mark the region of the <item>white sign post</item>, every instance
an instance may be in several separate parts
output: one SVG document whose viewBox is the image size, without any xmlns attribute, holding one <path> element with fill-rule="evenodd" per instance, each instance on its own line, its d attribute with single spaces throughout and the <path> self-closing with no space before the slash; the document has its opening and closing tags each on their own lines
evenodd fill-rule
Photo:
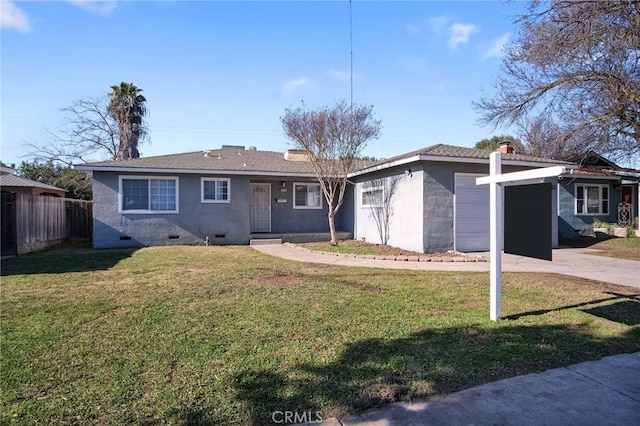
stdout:
<svg viewBox="0 0 640 426">
<path fill-rule="evenodd" d="M 504 174 L 501 173 L 501 153 L 495 152 L 490 155 L 490 176 L 476 178 L 476 185 L 490 184 L 490 319 L 497 322 L 501 317 L 502 257 L 502 240 L 503 230 L 502 223 L 503 209 L 502 190 L 505 183 L 523 184 L 534 179 L 558 176 L 566 172 L 565 167 L 557 166 Z"/>
</svg>

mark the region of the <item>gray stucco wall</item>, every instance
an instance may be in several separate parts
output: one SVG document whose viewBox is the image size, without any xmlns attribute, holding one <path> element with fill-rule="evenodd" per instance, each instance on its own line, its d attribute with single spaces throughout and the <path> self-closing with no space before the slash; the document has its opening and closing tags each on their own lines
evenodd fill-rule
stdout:
<svg viewBox="0 0 640 426">
<path fill-rule="evenodd" d="M 593 224 L 596 220 L 612 224 L 617 222 L 617 208 L 621 200 L 620 180 L 589 178 L 565 178 L 560 182 L 559 189 L 559 234 L 561 238 L 570 238 L 593 233 Z M 607 185 L 609 189 L 609 214 L 605 215 L 589 215 L 575 214 L 575 192 L 576 184 L 590 184 Z M 637 217 L 638 213 L 638 204 L 633 197 L 632 199 L 634 206 L 632 215 Z"/>
<path fill-rule="evenodd" d="M 211 244 L 248 244 L 250 237 L 250 182 L 271 183 L 271 232 L 328 232 L 327 209 L 323 199 L 323 209 L 293 209 L 293 180 L 287 181 L 283 179 L 271 178 L 267 180 L 259 177 L 243 176 L 205 176 L 230 178 L 230 203 L 201 203 L 201 175 L 161 175 L 178 177 L 179 205 L 179 213 L 156 213 L 142 214 L 120 213 L 118 206 L 118 181 L 119 173 L 95 172 L 93 185 L 94 197 L 94 248 L 191 244 L 203 244 L 208 235 Z M 313 180 L 295 179 L 295 182 L 313 182 Z M 156 174 L 137 174 L 136 176 L 160 176 Z M 284 180 L 286 192 L 279 192 Z M 278 203 L 277 198 L 286 199 L 286 203 Z"/>
<path fill-rule="evenodd" d="M 250 180 L 255 183 L 266 182 L 271 182 L 271 233 L 277 233 L 300 232 L 329 232 L 328 217 L 328 207 L 323 195 L 322 197 L 322 209 L 293 209 L 293 189 L 294 183 L 313 183 L 318 182 L 314 179 L 306 179 L 284 180 L 266 181 L 255 178 Z M 287 201 L 285 203 L 277 202 L 278 199 Z M 281 185 L 284 181 L 284 187 Z"/>
</svg>

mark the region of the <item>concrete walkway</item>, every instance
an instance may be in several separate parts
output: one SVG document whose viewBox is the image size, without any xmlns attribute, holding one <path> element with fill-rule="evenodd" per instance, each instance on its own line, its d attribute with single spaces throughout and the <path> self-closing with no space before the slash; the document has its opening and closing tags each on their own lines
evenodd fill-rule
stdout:
<svg viewBox="0 0 640 426">
<path fill-rule="evenodd" d="M 640 288 L 640 262 L 595 255 L 596 250 L 580 248 L 562 248 L 553 250 L 553 262 L 507 254 L 503 254 L 503 272 L 537 272 L 556 273 L 616 284 Z M 449 258 L 444 261 L 433 262 L 383 260 L 351 255 L 339 255 L 308 250 L 291 244 L 268 244 L 251 246 L 256 250 L 269 255 L 297 261 L 345 266 L 438 271 L 459 271 L 482 272 L 489 271 L 488 253 L 473 254 L 484 257 L 483 262 L 466 262 L 461 259 Z"/>
<path fill-rule="evenodd" d="M 562 425 L 640 425 L 640 352 L 631 354 L 623 354 L 561 368 L 511 378 L 479 386 L 444 396 L 435 396 L 421 403 L 395 403 L 384 408 L 338 419 L 329 417 L 319 424 L 326 426 L 459 425 L 514 425 L 523 426 Z"/>
</svg>

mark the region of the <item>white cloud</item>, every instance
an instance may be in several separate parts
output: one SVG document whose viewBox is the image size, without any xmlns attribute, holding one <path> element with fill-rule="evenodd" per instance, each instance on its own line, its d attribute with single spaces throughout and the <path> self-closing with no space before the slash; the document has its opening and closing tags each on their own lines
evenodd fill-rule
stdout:
<svg viewBox="0 0 640 426">
<path fill-rule="evenodd" d="M 105 1 L 101 0 L 69 0 L 68 2 L 73 5 L 82 9 L 89 12 L 100 15 L 105 16 L 109 15 L 117 6 L 118 1 L 114 0 L 109 0 Z"/>
<path fill-rule="evenodd" d="M 498 38 L 494 39 L 487 49 L 483 52 L 483 59 L 495 58 L 500 57 L 504 54 L 503 49 L 508 42 L 510 38 L 511 34 L 506 32 L 504 35 Z"/>
<path fill-rule="evenodd" d="M 290 80 L 283 84 L 282 89 L 282 94 L 288 98 L 294 96 L 299 90 L 307 88 L 311 88 L 313 84 L 313 80 L 307 77 L 300 77 L 295 79 Z"/>
<path fill-rule="evenodd" d="M 472 33 L 474 33 L 478 31 L 477 27 L 472 24 L 468 24 L 454 23 L 449 27 L 447 31 L 449 35 L 449 46 L 452 50 L 456 50 L 459 44 L 467 43 Z"/>
<path fill-rule="evenodd" d="M 31 27 L 26 13 L 15 5 L 12 1 L 2 0 L 0 3 L 0 27 L 15 30 L 19 32 L 26 33 L 31 31 Z"/>
<path fill-rule="evenodd" d="M 450 21 L 449 17 L 443 16 L 439 16 L 437 17 L 431 18 L 427 20 L 427 23 L 430 29 L 436 33 L 439 34 L 443 33 L 446 27 L 446 26 Z"/>
</svg>

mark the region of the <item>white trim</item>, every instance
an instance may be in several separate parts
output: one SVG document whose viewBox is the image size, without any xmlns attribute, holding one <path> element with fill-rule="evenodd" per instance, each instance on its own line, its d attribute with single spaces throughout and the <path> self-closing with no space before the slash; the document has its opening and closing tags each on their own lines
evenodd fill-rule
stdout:
<svg viewBox="0 0 640 426">
<path fill-rule="evenodd" d="M 451 157 L 431 155 L 423 155 L 419 154 L 386 163 L 368 167 L 348 174 L 348 177 L 353 177 L 382 170 L 393 167 L 415 162 L 422 161 L 460 163 L 489 164 L 491 160 L 482 158 L 458 157 Z M 503 160 L 501 164 L 504 165 L 533 167 L 550 167 L 554 166 L 563 167 L 569 170 L 576 169 L 578 166 L 574 164 L 559 162 L 559 163 L 516 160 Z"/>
<path fill-rule="evenodd" d="M 320 183 L 306 182 L 293 182 L 293 209 L 312 209 L 314 210 L 323 208 L 323 203 L 322 201 L 324 197 L 323 196 L 322 188 Z M 319 206 L 296 206 L 296 186 L 307 186 L 305 187 L 313 186 L 317 186 L 319 189 L 320 196 L 319 198 L 320 202 Z"/>
<path fill-rule="evenodd" d="M 368 188 L 363 187 L 361 188 L 359 200 L 360 208 L 364 208 L 381 207 L 384 199 L 385 190 L 385 186 L 378 186 L 374 187 L 366 187 Z M 364 204 L 362 198 L 365 193 L 369 192 L 373 192 L 375 191 L 382 191 L 382 198 L 380 201 L 380 205 Z"/>
<path fill-rule="evenodd" d="M 182 174 L 215 175 L 235 175 L 244 176 L 295 177 L 305 177 L 316 178 L 316 173 L 299 173 L 268 171 L 234 170 L 209 170 L 187 169 L 155 168 L 116 167 L 104 166 L 91 166 L 75 165 L 75 169 L 84 171 L 107 172 L 143 173 L 159 173 Z"/>
<path fill-rule="evenodd" d="M 231 189 L 230 180 L 231 179 L 227 178 L 202 177 L 201 178 L 201 203 L 219 203 L 217 204 L 226 203 L 230 203 L 231 197 Z M 204 182 L 227 182 L 227 198 L 219 200 L 217 199 L 204 199 Z"/>
<path fill-rule="evenodd" d="M 574 214 L 577 216 L 607 216 L 611 214 L 611 189 L 609 184 L 585 183 L 574 183 Z M 598 207 L 599 211 L 597 213 L 579 212 L 577 210 L 577 203 L 578 199 L 577 194 L 577 190 L 579 186 L 583 187 L 583 208 L 588 210 L 588 207 L 586 193 L 584 187 L 599 187 L 598 196 L 599 205 Z M 607 213 L 603 212 L 603 188 L 607 188 L 608 196 L 606 200 L 608 203 L 608 209 Z"/>
<path fill-rule="evenodd" d="M 128 175 L 118 175 L 118 212 L 121 214 L 179 214 L 179 177 L 175 176 L 150 176 Z M 176 199 L 175 201 L 176 209 L 174 210 L 130 210 L 123 210 L 122 207 L 123 198 L 122 182 L 124 179 L 131 180 L 146 180 L 148 181 L 153 179 L 162 180 L 173 180 L 176 182 L 175 195 Z M 149 205 L 151 202 L 151 197 L 149 193 Z M 150 184 L 147 190 L 151 190 Z"/>
</svg>

